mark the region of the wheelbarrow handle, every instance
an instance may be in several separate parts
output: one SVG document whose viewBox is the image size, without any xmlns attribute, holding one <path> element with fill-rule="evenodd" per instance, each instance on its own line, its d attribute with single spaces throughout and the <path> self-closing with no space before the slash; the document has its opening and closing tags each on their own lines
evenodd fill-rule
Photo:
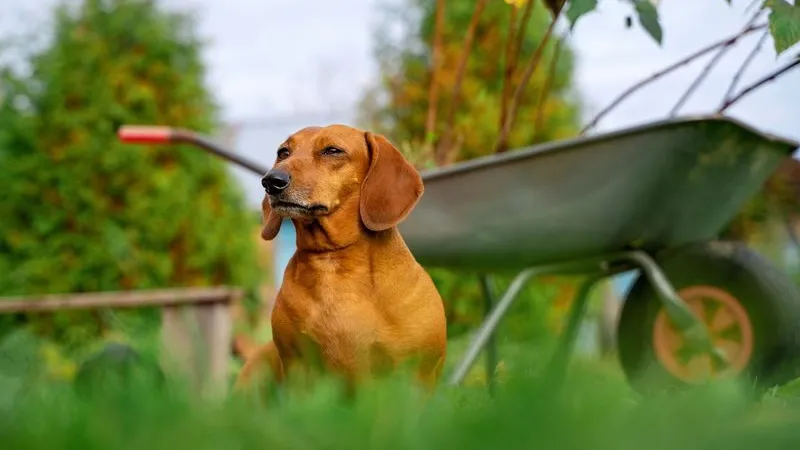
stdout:
<svg viewBox="0 0 800 450">
<path fill-rule="evenodd" d="M 227 150 L 206 137 L 187 130 L 165 126 L 122 125 L 118 130 L 117 134 L 120 141 L 129 144 L 163 144 L 186 143 L 202 149 L 212 154 L 235 164 L 259 176 L 266 174 L 267 168 Z"/>
<path fill-rule="evenodd" d="M 158 126 L 147 126 L 125 125 L 118 129 L 117 135 L 121 142 L 131 144 L 160 144 L 173 142 L 174 137 L 176 133 L 174 129 L 170 127 Z"/>
</svg>

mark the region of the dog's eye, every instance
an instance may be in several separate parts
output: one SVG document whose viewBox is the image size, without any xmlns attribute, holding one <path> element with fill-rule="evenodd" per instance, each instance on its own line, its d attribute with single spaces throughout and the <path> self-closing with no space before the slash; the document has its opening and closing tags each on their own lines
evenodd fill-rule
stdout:
<svg viewBox="0 0 800 450">
<path fill-rule="evenodd" d="M 335 155 L 344 153 L 344 151 L 335 147 L 329 146 L 322 150 L 321 154 L 324 155 Z"/>
<path fill-rule="evenodd" d="M 290 152 L 289 151 L 287 148 L 280 148 L 277 153 L 278 160 L 283 160 L 287 158 L 288 158 Z"/>
</svg>

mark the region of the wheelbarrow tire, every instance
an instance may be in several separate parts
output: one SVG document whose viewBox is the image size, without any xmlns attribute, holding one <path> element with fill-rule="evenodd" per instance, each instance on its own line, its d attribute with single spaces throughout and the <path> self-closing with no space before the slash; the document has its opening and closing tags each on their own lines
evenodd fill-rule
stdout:
<svg viewBox="0 0 800 450">
<path fill-rule="evenodd" d="M 787 382 L 799 375 L 797 362 L 800 358 L 800 290 L 794 281 L 744 244 L 735 242 L 708 242 L 688 245 L 656 254 L 655 259 L 676 291 L 680 293 L 683 289 L 698 286 L 711 287 L 727 293 L 740 307 L 738 311 L 745 313 L 750 325 L 750 352 L 741 352 L 751 356 L 741 360 L 742 367 L 739 376 L 747 381 L 757 391 Z M 674 370 L 670 371 L 657 356 L 655 340 L 657 317 L 662 308 L 655 289 L 642 273 L 630 289 L 621 311 L 617 331 L 617 345 L 621 366 L 633 388 L 643 394 L 655 389 L 661 390 L 672 387 L 687 387 L 690 383 L 681 379 Z"/>
</svg>

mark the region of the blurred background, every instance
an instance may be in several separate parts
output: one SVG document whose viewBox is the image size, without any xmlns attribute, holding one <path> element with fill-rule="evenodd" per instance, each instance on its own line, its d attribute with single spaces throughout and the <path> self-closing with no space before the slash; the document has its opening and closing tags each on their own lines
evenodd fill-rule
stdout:
<svg viewBox="0 0 800 450">
<path fill-rule="evenodd" d="M 227 285 L 243 287 L 244 297 L 234 304 L 231 376 L 254 346 L 269 339 L 269 309 L 294 244 L 291 227 L 285 227 L 276 241 L 266 243 L 258 238 L 262 189 L 258 177 L 190 148 L 125 146 L 116 141 L 115 130 L 124 123 L 180 126 L 208 134 L 237 153 L 269 166 L 277 145 L 290 133 L 308 125 L 346 123 L 386 133 L 421 170 L 493 153 L 504 94 L 502 57 L 510 20 L 522 17 L 525 3 L 489 0 L 477 22 L 458 103 L 450 97 L 476 1 L 449 1 L 435 51 L 435 1 L 414 0 L 225 0 L 3 0 L 0 4 L 0 180 L 0 296 L 11 297 L 90 292 Z M 660 45 L 636 22 L 624 25 L 632 7 L 624 2 L 602 1 L 597 10 L 583 16 L 573 30 L 561 22 L 521 99 L 518 121 L 506 145 L 512 149 L 578 136 L 583 125 L 628 87 L 702 47 L 739 32 L 752 17 L 751 1 L 664 0 L 656 3 L 664 37 Z M 18 312 L 0 315 L 0 355 L 25 354 L 31 370 L 50 378 L 71 379 L 79 360 L 108 340 L 142 343 L 156 342 L 162 317 L 156 307 L 123 312 L 108 309 L 50 313 Z M 747 242 L 794 275 L 799 251 L 792 237 L 797 224 L 794 197 L 795 165 L 789 162 L 725 232 Z M 577 280 L 550 276 L 529 285 L 500 330 L 499 338 L 508 359 L 518 348 L 533 353 L 557 336 Z M 765 132 L 800 141 L 800 73 L 792 71 L 734 105 L 727 113 Z M 615 130 L 664 118 L 709 61 L 709 54 L 647 86 L 605 116 L 589 134 Z M 484 315 L 476 274 L 431 270 L 446 303 L 450 334 L 455 348 Z M 623 274 L 598 289 L 581 337 L 581 351 L 601 360 L 613 355 L 612 322 L 631 277 Z M 762 34 L 754 32 L 730 49 L 677 112 L 678 116 L 716 112 L 734 75 Z M 797 56 L 790 51 L 778 56 L 768 35 L 738 84 L 742 87 Z M 535 52 L 551 19 L 549 10 L 534 6 L 520 39 L 519 67 Z M 433 67 L 437 67 L 439 115 L 431 120 L 429 100 Z M 450 139 L 443 145 L 431 145 L 431 133 Z M 500 289 L 509 279 L 498 277 Z"/>
</svg>

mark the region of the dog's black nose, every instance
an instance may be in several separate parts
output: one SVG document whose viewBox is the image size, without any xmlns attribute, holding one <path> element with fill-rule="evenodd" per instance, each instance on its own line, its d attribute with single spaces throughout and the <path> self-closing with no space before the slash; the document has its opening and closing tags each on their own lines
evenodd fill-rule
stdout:
<svg viewBox="0 0 800 450">
<path fill-rule="evenodd" d="M 291 179 L 290 173 L 280 169 L 272 169 L 262 179 L 262 185 L 268 194 L 273 195 L 279 194 L 289 186 Z"/>
</svg>

